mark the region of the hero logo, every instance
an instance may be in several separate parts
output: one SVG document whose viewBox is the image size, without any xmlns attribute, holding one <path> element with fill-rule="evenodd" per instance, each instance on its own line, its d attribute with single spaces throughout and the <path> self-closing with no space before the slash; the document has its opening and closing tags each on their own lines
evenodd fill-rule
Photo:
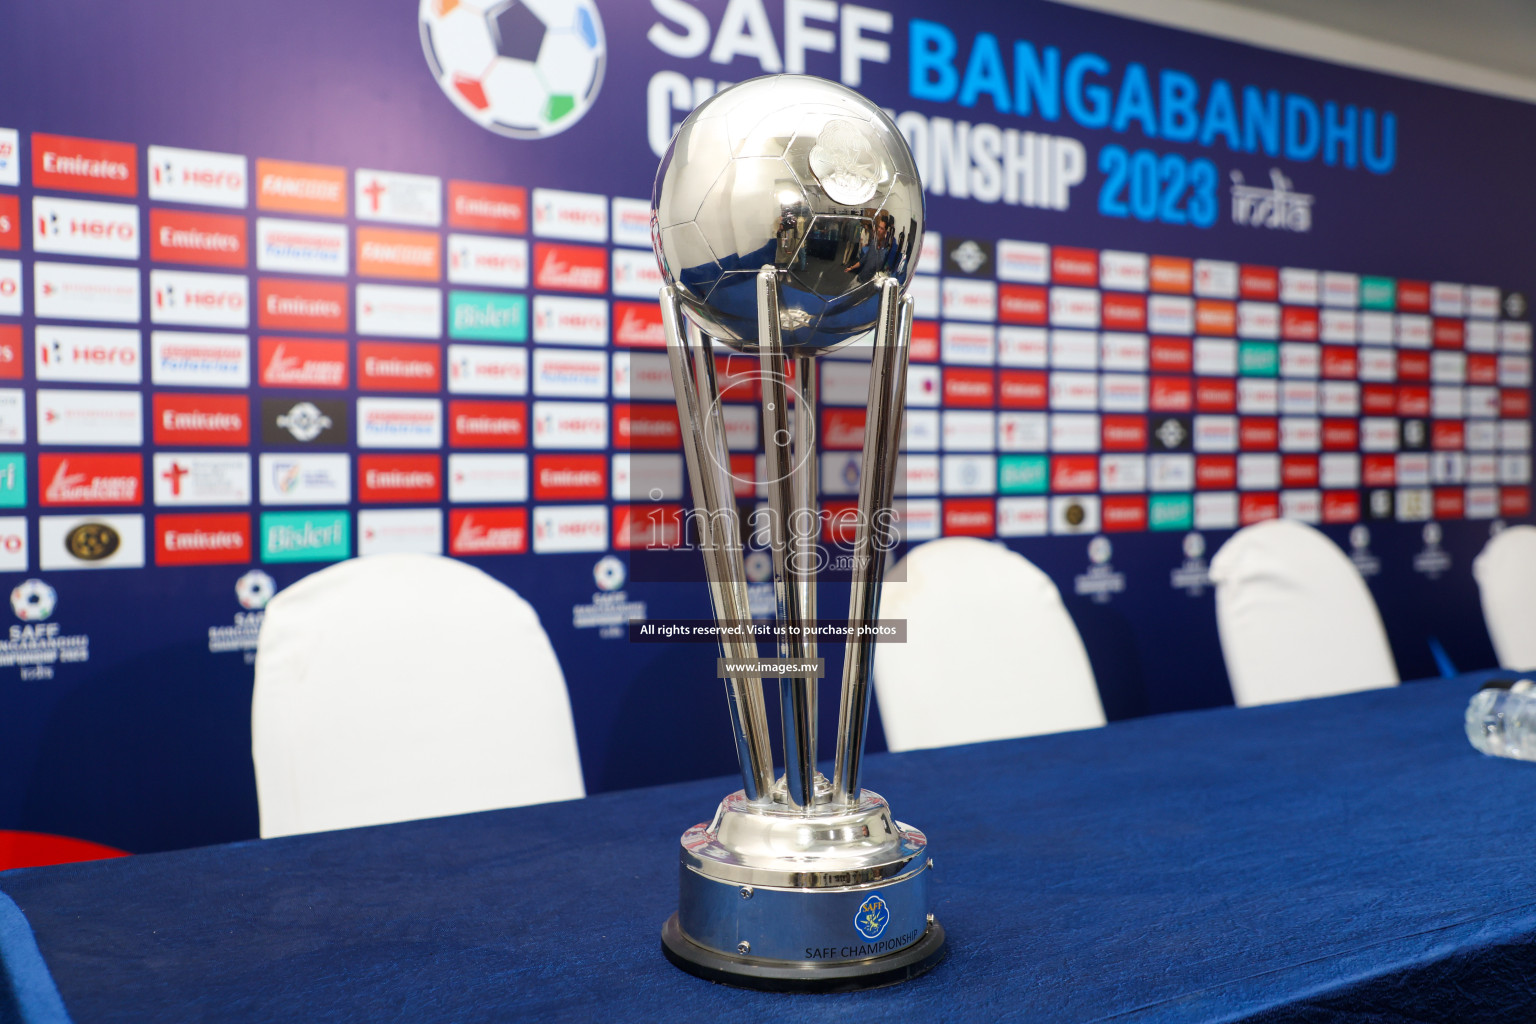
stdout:
<svg viewBox="0 0 1536 1024">
<path fill-rule="evenodd" d="M 582 241 L 607 242 L 607 199 L 601 195 L 546 189 L 535 189 L 533 193 L 533 229 L 535 235 Z"/>
<path fill-rule="evenodd" d="M 448 280 L 452 283 L 481 284 L 512 288 L 525 288 L 528 283 L 528 253 L 527 242 L 521 239 L 505 239 L 463 234 L 450 234 L 447 239 L 448 253 Z"/>
<path fill-rule="evenodd" d="M 600 300 L 537 295 L 534 300 L 534 339 L 540 342 L 566 342 L 576 344 L 600 345 L 606 340 L 608 329 L 608 308 L 606 303 Z"/>
<path fill-rule="evenodd" d="M 236 208 L 246 207 L 247 162 L 245 156 L 151 145 L 148 149 L 149 182 L 148 189 L 150 199 Z"/>
<path fill-rule="evenodd" d="M 113 383 L 140 383 L 140 332 L 132 330 L 69 328 L 41 324 L 35 331 L 37 361 L 36 372 L 39 380 L 79 381 Z"/>
<path fill-rule="evenodd" d="M 534 407 L 534 445 L 541 448 L 606 448 L 609 407 L 603 403 L 561 402 L 535 402 Z M 626 407 L 616 407 L 616 412 Z"/>
<path fill-rule="evenodd" d="M 565 245 L 541 242 L 535 245 L 535 261 L 536 265 L 535 284 L 536 288 L 593 293 L 601 293 L 607 290 L 607 254 L 605 249 L 587 246 Z"/>
<path fill-rule="evenodd" d="M 523 508 L 481 508 L 470 510 L 453 510 L 450 515 L 450 553 L 454 555 L 499 554 L 523 553 L 527 548 L 527 510 Z"/>
<path fill-rule="evenodd" d="M 39 196 L 33 200 L 34 226 L 34 249 L 40 252 L 59 253 L 133 259 L 139 256 L 139 210 L 132 205 L 61 199 Z"/>
<path fill-rule="evenodd" d="M 50 454 L 39 454 L 39 474 L 43 481 L 39 502 L 44 506 L 103 505 L 137 505 L 142 503 L 142 461 L 137 455 Z"/>
<path fill-rule="evenodd" d="M 248 280 L 244 276 L 162 271 L 151 271 L 151 319 L 156 322 L 199 324 L 215 326 L 244 327 L 248 324 Z"/>
</svg>

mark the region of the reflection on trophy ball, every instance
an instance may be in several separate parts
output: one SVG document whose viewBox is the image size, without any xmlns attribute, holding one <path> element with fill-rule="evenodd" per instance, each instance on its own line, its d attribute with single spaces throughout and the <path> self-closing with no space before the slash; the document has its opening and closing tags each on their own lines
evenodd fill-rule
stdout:
<svg viewBox="0 0 1536 1024">
<path fill-rule="evenodd" d="M 679 128 L 661 162 L 652 198 L 652 238 L 664 277 L 675 288 L 686 315 L 711 336 L 743 350 L 754 351 L 758 342 L 756 276 L 765 264 L 779 269 L 781 321 L 785 349 L 798 354 L 815 354 L 844 344 L 873 329 L 878 313 L 877 279 L 890 275 L 905 289 L 915 269 L 924 223 L 923 192 L 914 162 L 903 136 L 881 109 L 846 86 L 809 76 L 781 75 L 754 79 L 725 89 L 696 108 Z"/>
</svg>

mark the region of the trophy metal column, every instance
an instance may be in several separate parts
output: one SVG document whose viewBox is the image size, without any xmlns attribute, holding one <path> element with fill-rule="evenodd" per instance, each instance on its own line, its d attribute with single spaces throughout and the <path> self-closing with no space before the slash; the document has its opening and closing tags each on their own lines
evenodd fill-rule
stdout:
<svg viewBox="0 0 1536 1024">
<path fill-rule="evenodd" d="M 875 622 L 893 526 L 891 503 L 902 429 L 912 300 L 902 295 L 913 274 L 923 230 L 923 198 L 915 165 L 901 133 L 879 108 L 848 88 L 812 77 L 780 75 L 740 83 L 705 101 L 684 121 L 662 161 L 653 195 L 652 237 L 666 282 L 660 300 L 694 506 L 714 614 L 722 627 L 750 622 L 741 538 L 716 376 L 715 345 L 758 356 L 768 512 L 778 623 L 800 626 L 815 621 L 818 543 L 815 358 L 873 333 L 848 620 L 853 628 Z M 664 951 L 678 967 L 713 980 L 759 988 L 834 990 L 890 984 L 922 973 L 942 958 L 945 938 L 930 909 L 928 843 L 921 832 L 894 819 L 884 799 L 860 786 L 875 640 L 867 630 L 847 639 L 832 780 L 817 773 L 817 642 L 802 631 L 781 637 L 778 656 L 803 665 L 779 679 L 785 775 L 775 778 L 760 674 L 744 671 L 726 682 L 744 788 L 726 797 L 712 819 L 681 836 L 680 907 L 663 929 Z M 749 633 L 724 633 L 720 647 L 727 661 L 758 662 L 757 645 Z"/>
</svg>

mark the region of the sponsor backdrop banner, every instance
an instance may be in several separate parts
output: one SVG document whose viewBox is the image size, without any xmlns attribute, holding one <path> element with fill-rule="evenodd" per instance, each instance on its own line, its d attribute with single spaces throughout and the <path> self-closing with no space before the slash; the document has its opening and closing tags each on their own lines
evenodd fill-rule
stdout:
<svg viewBox="0 0 1536 1024">
<path fill-rule="evenodd" d="M 1434 674 L 1433 639 L 1463 669 L 1492 663 L 1469 565 L 1494 528 L 1530 518 L 1531 330 L 1536 112 L 1528 105 L 1320 63 L 1039 1 L 940 6 L 907 0 L 557 0 L 107 5 L 9 4 L 0 23 L 16 45 L 0 69 L 0 586 L 8 632 L 0 649 L 0 828 L 52 830 L 142 851 L 250 837 L 257 820 L 248 742 L 252 662 L 264 604 L 273 592 L 338 559 L 397 551 L 442 552 L 482 567 L 533 602 L 567 676 L 588 788 L 594 792 L 733 770 L 713 648 L 626 641 L 627 619 L 708 617 L 696 552 L 636 553 L 676 543 L 686 487 L 657 311 L 648 199 L 659 155 L 686 112 L 727 83 L 785 70 L 839 79 L 885 105 L 911 142 L 928 189 L 929 233 L 922 241 L 903 482 L 906 538 L 998 537 L 1050 573 L 1084 635 L 1110 719 L 1229 703 L 1206 566 L 1239 525 L 1281 515 L 1315 523 L 1352 555 L 1377 597 L 1404 677 Z M 857 494 L 866 372 L 857 352 L 821 361 L 824 504 L 840 510 Z M 722 361 L 731 450 L 749 479 L 759 411 L 741 360 Z M 771 588 L 755 560 L 754 606 L 771 609 Z M 411 604 L 453 607 L 457 594 L 418 593 Z M 830 585 L 821 607 L 841 608 L 847 589 Z"/>
</svg>

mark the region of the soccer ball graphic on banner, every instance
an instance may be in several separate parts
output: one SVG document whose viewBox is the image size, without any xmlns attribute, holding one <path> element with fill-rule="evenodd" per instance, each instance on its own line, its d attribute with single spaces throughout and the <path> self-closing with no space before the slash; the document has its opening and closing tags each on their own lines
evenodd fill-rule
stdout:
<svg viewBox="0 0 1536 1024">
<path fill-rule="evenodd" d="M 594 103 L 603 79 L 606 49 L 602 23 L 593 0 L 420 0 L 419 27 L 426 60 L 441 89 L 460 111 L 486 129 L 514 138 L 533 139 L 559 134 L 577 122 Z"/>
<path fill-rule="evenodd" d="M 24 622 L 44 621 L 51 615 L 56 603 L 56 591 L 44 581 L 34 578 L 26 580 L 13 589 L 11 596 L 11 604 L 15 615 Z"/>
</svg>

